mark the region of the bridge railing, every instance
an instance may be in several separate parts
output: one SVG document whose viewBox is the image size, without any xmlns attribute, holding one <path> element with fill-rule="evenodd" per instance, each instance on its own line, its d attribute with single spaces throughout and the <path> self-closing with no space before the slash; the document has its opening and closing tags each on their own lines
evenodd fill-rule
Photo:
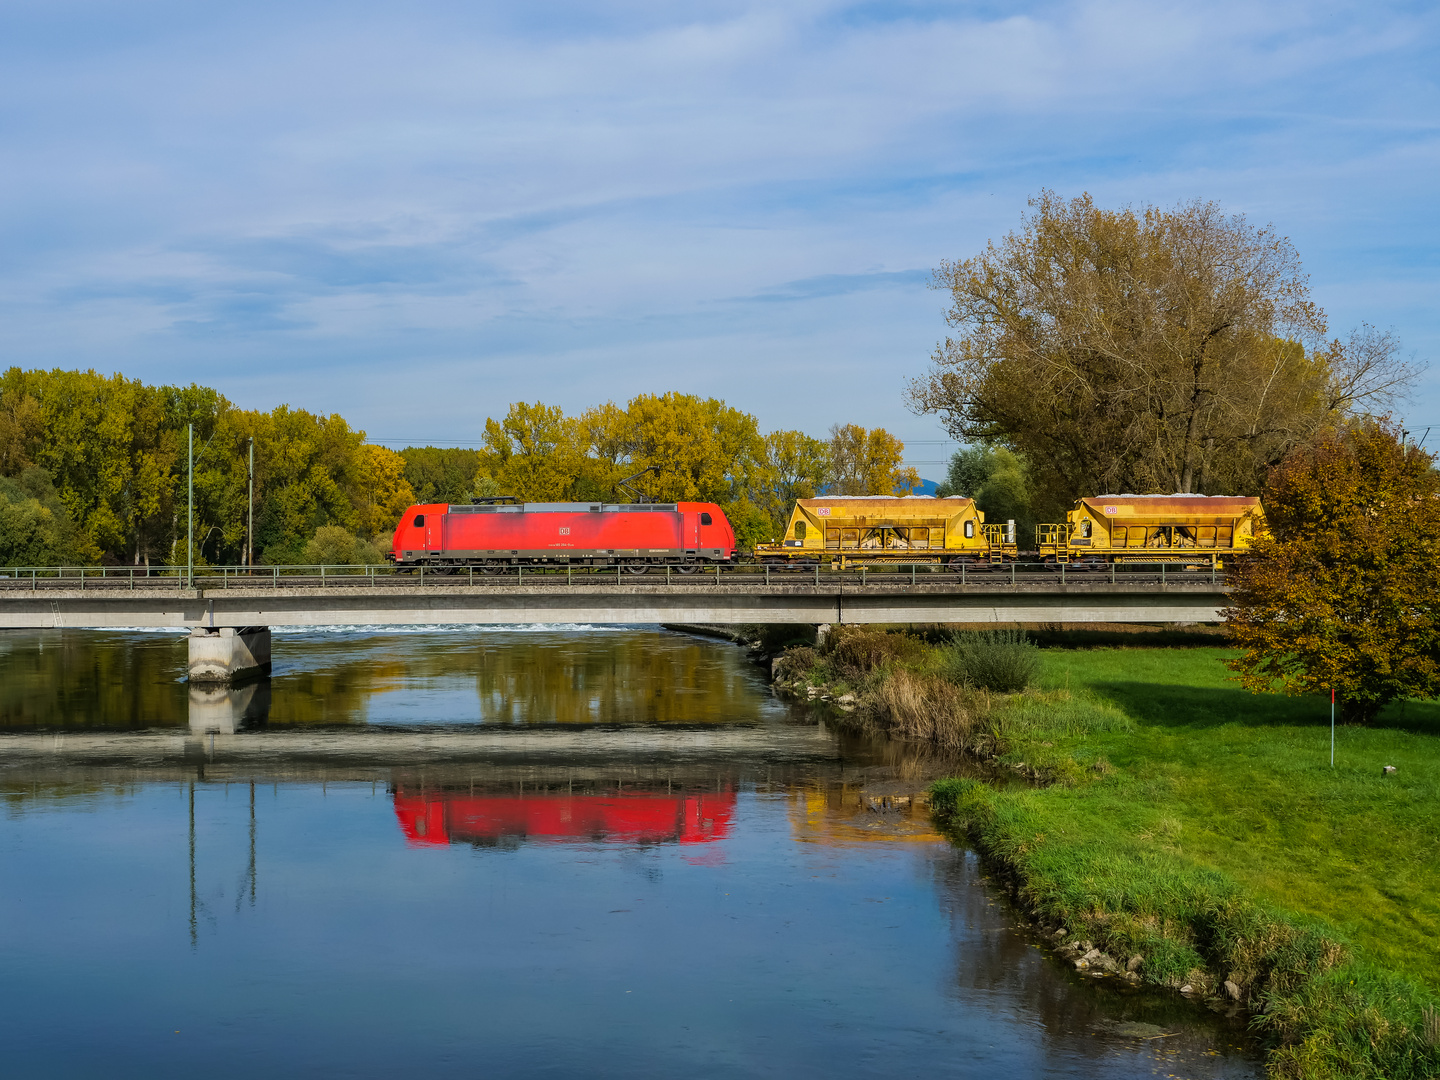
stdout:
<svg viewBox="0 0 1440 1080">
<path fill-rule="evenodd" d="M 957 568 L 930 563 L 907 563 L 837 569 L 826 566 L 776 566 L 745 563 L 696 567 L 660 566 L 512 566 L 501 568 L 397 568 L 392 565 L 336 565 L 200 566 L 188 575 L 185 567 L 76 566 L 72 567 L 0 567 L 0 592 L 70 589 L 196 589 L 338 587 L 497 585 L 675 584 L 792 585 L 941 585 L 1012 586 L 1109 584 L 1143 586 L 1181 584 L 1224 586 L 1224 569 L 1182 560 L 1158 560 L 1083 567 L 1019 561 L 998 566 L 962 565 Z"/>
</svg>

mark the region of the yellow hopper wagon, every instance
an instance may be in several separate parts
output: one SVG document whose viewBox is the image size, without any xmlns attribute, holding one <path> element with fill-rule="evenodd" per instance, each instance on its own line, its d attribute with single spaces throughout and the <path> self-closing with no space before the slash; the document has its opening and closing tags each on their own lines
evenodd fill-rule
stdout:
<svg viewBox="0 0 1440 1080">
<path fill-rule="evenodd" d="M 1079 499 L 1063 524 L 1043 524 L 1036 527 L 1036 546 L 1041 561 L 1051 566 L 1104 567 L 1112 563 L 1181 562 L 1192 568 L 1222 567 L 1225 559 L 1244 551 L 1265 529 L 1263 510 L 1257 497 L 1178 495 L 1108 495 Z"/>
<path fill-rule="evenodd" d="M 1017 554 L 1015 523 L 987 525 L 972 499 L 956 497 L 906 496 L 874 496 L 837 496 L 797 500 L 781 542 L 756 545 L 755 557 L 768 565 L 816 566 L 825 561 L 838 568 L 895 564 L 941 564 L 958 571 L 962 566 L 984 567 L 1014 560 Z"/>
</svg>

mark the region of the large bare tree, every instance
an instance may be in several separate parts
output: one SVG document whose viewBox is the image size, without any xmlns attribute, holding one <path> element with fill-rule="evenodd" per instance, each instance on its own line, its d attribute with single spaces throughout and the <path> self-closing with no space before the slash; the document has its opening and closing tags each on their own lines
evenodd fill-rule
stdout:
<svg viewBox="0 0 1440 1080">
<path fill-rule="evenodd" d="M 1344 414 L 1385 411 L 1417 374 L 1400 356 L 1395 338 L 1364 326 L 1347 341 L 1326 340 L 1327 326 L 1289 240 L 1207 202 L 1111 211 L 1098 208 L 1088 195 L 1066 201 L 1047 191 L 1034 198 L 1021 228 L 973 259 L 941 263 L 931 285 L 951 293 L 947 322 L 957 332 L 936 348 L 931 371 L 908 386 L 909 403 L 916 412 L 938 414 L 956 439 L 1008 444 L 1030 460 L 1039 503 L 1054 512 L 1079 495 L 1113 492 L 1255 493 L 1265 468 Z"/>
</svg>

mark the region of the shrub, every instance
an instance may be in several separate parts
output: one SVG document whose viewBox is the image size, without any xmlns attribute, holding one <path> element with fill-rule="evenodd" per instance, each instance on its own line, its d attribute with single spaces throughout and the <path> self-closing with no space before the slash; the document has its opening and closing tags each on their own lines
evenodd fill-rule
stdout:
<svg viewBox="0 0 1440 1080">
<path fill-rule="evenodd" d="M 814 649 L 808 646 L 800 646 L 787 649 L 784 654 L 785 663 L 788 669 L 797 673 L 802 673 L 813 668 L 818 661 L 818 655 Z"/>
<path fill-rule="evenodd" d="M 956 635 L 942 651 L 941 667 L 947 677 L 960 684 L 1006 693 L 1023 691 L 1033 682 L 1039 665 L 1039 650 L 1026 636 L 1022 629 L 962 632 Z"/>
<path fill-rule="evenodd" d="M 989 744 L 990 727 L 986 703 L 969 691 L 959 688 L 944 678 L 898 668 L 881 681 L 868 699 L 875 717 L 889 735 L 905 739 L 930 742 L 943 748 L 973 750 Z"/>
<path fill-rule="evenodd" d="M 836 626 L 829 632 L 822 648 L 822 652 L 832 668 L 838 675 L 852 682 L 862 680 L 877 669 L 893 661 L 917 658 L 924 649 L 922 642 L 907 635 L 857 626 Z"/>
<path fill-rule="evenodd" d="M 312 565 L 373 565 L 382 562 L 383 558 L 373 543 L 355 537 L 341 526 L 322 526 L 317 529 L 313 538 L 306 544 L 303 555 L 304 563 Z"/>
</svg>

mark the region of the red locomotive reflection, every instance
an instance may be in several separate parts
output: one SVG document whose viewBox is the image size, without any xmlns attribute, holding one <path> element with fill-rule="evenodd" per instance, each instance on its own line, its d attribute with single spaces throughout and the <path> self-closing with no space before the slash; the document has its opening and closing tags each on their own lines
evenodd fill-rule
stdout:
<svg viewBox="0 0 1440 1080">
<path fill-rule="evenodd" d="M 629 844 L 708 843 L 728 835 L 735 802 L 734 792 L 665 794 L 659 793 L 480 795 L 443 791 L 412 794 L 396 790 L 393 802 L 402 830 L 410 844 L 441 845 L 452 843 L 492 844 L 506 840 L 561 842 L 597 841 Z"/>
</svg>

